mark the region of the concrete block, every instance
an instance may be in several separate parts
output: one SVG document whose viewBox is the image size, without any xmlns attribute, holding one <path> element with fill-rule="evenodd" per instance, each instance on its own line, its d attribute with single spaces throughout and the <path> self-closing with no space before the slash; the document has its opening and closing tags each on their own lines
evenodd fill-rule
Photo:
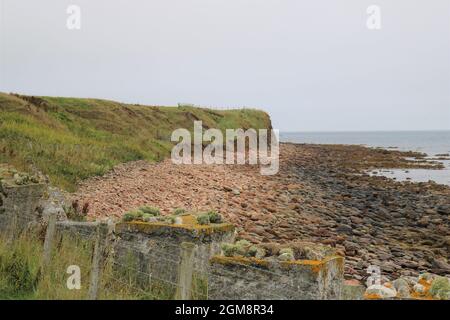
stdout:
<svg viewBox="0 0 450 320">
<path fill-rule="evenodd" d="M 142 275 L 170 283 L 176 283 L 179 265 L 181 260 L 181 243 L 186 242 L 195 244 L 194 265 L 194 273 L 206 275 L 209 267 L 209 259 L 221 252 L 220 243 L 234 241 L 234 225 L 227 223 L 201 225 L 197 224 L 194 216 L 182 216 L 182 224 L 170 224 L 162 222 L 154 222 L 150 223 L 140 222 L 118 223 L 115 228 L 116 242 L 115 246 L 116 258 L 121 265 L 132 264 L 141 271 Z"/>
<path fill-rule="evenodd" d="M 32 183 L 24 185 L 16 185 L 12 182 L 8 180 L 2 180 L 0 183 L 0 231 L 6 230 L 13 216 L 16 215 L 18 226 L 21 227 L 25 227 L 30 223 L 36 222 L 39 220 L 42 213 L 41 206 L 41 201 L 45 194 L 47 185 L 39 183 Z"/>
<path fill-rule="evenodd" d="M 208 281 L 208 298 L 214 300 L 247 300 L 251 299 L 260 300 L 307 300 L 342 299 L 344 259 L 338 256 L 332 256 L 320 261 L 310 260 L 282 261 L 284 262 L 253 258 L 216 256 L 210 260 L 211 266 Z"/>
</svg>

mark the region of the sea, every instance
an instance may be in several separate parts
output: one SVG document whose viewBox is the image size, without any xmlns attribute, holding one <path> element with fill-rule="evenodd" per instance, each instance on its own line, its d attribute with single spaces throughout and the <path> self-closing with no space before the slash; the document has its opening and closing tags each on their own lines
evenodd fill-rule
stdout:
<svg viewBox="0 0 450 320">
<path fill-rule="evenodd" d="M 450 154 L 450 131 L 374 131 L 370 132 L 280 132 L 280 141 L 284 142 L 318 144 L 330 144 L 363 145 L 369 147 L 381 147 L 389 150 L 412 151 L 416 151 L 426 153 L 429 158 L 433 158 L 438 154 Z M 386 168 L 382 170 L 377 170 L 375 174 L 385 176 L 400 181 L 426 182 L 430 180 L 440 184 L 450 185 L 450 160 L 438 160 L 444 164 L 445 169 L 439 170 L 417 169 L 394 169 Z M 375 173 L 367 172 L 371 174 Z"/>
</svg>

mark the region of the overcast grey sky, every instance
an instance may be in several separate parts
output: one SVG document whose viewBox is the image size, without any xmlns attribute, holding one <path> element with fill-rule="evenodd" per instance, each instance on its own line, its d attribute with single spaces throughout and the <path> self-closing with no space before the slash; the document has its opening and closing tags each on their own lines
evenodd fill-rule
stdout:
<svg viewBox="0 0 450 320">
<path fill-rule="evenodd" d="M 189 102 L 201 105 L 259 107 L 269 112 L 277 129 L 295 131 L 372 130 L 405 130 L 450 129 L 450 0 L 440 0 L 221 0 L 0 0 L 2 4 L 0 39 L 0 91 L 39 95 L 93 97 L 145 104 L 174 105 L 178 102 Z M 81 30 L 68 30 L 66 9 L 71 3 L 81 7 Z M 382 30 L 369 30 L 366 25 L 368 5 L 380 5 Z"/>
</svg>

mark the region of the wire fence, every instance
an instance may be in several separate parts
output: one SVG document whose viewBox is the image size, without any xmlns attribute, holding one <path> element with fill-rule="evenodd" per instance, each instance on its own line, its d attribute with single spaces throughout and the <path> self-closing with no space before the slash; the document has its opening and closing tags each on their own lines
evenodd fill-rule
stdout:
<svg viewBox="0 0 450 320">
<path fill-rule="evenodd" d="M 57 293 L 47 293 L 48 297 L 68 296 L 60 292 L 73 289 L 68 284 L 71 276 L 66 269 L 72 265 L 79 267 L 83 276 L 82 286 L 75 289 L 79 290 L 75 297 L 82 299 L 178 299 L 182 300 L 191 299 L 196 300 L 233 298 L 231 292 L 238 292 L 240 296 L 252 299 L 295 299 L 302 288 L 311 284 L 307 281 L 292 277 L 289 273 L 277 268 L 272 269 L 262 265 L 253 264 L 235 259 L 232 266 L 223 265 L 219 266 L 209 263 L 210 256 L 203 256 L 197 253 L 198 245 L 184 242 L 176 243 L 177 239 L 152 242 L 151 237 L 137 240 L 137 234 L 132 232 L 114 233 L 105 223 L 89 224 L 80 223 L 70 228 L 63 224 L 57 223 L 55 218 L 50 217 L 46 223 L 38 223 L 32 220 L 32 216 L 14 214 L 9 216 L 8 229 L 2 231 L 4 237 L 12 242 L 22 237 L 33 234 L 30 241 L 41 241 L 42 249 L 38 254 L 42 255 L 41 268 L 41 278 L 47 274 L 54 282 L 48 285 L 55 286 Z"/>
</svg>

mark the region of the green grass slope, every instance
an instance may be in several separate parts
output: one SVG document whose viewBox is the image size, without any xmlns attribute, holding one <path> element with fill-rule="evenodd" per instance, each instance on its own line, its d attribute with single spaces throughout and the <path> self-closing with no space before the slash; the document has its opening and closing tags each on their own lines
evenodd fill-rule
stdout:
<svg viewBox="0 0 450 320">
<path fill-rule="evenodd" d="M 21 170 L 29 170 L 33 167 L 48 175 L 52 183 L 72 192 L 79 181 L 95 175 L 102 175 L 115 165 L 130 161 L 143 159 L 151 161 L 158 161 L 169 155 L 173 144 L 169 139 L 173 130 L 179 128 L 192 129 L 194 120 L 202 120 L 205 128 L 218 128 L 223 130 L 227 128 L 267 128 L 271 127 L 269 115 L 261 111 L 249 109 L 220 111 L 193 107 L 162 107 L 133 105 L 104 100 L 90 99 L 43 97 L 34 97 L 0 93 L 0 163 L 9 163 Z"/>
</svg>

